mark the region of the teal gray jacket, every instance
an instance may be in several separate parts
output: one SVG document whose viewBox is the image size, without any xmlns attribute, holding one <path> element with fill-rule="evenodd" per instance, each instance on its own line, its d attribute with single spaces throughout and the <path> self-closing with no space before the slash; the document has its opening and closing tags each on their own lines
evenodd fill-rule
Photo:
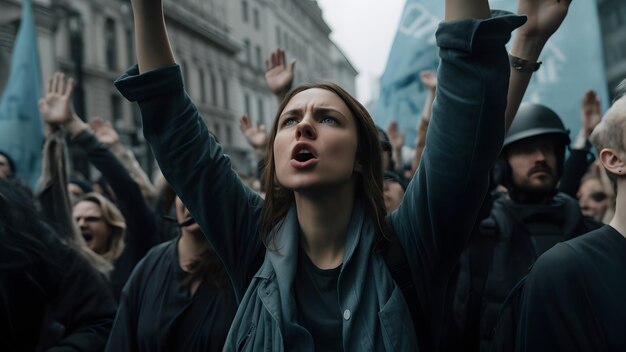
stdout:
<svg viewBox="0 0 626 352">
<path fill-rule="evenodd" d="M 346 239 L 344 259 L 337 288 L 343 321 L 343 348 L 348 351 L 401 351 L 416 350 L 418 342 L 423 349 L 437 349 L 444 320 L 443 316 L 450 278 L 476 219 L 478 211 L 488 188 L 488 174 L 500 151 L 503 139 L 509 67 L 505 46 L 512 30 L 525 22 L 521 17 L 506 15 L 485 20 L 468 20 L 442 23 L 437 32 L 441 61 L 438 73 L 438 87 L 425 148 L 420 166 L 399 208 L 390 215 L 390 222 L 410 261 L 411 273 L 419 296 L 420 324 L 424 328 L 416 338 L 404 297 L 392 278 L 381 255 L 373 251 L 374 227 L 358 202 L 353 211 Z M 131 69 L 115 83 L 126 99 L 138 102 L 142 112 L 144 133 L 165 176 L 198 222 L 225 265 L 240 305 L 230 330 L 224 351 L 243 350 L 314 350 L 313 338 L 297 321 L 293 285 L 297 268 L 298 224 L 294 207 L 276 228 L 276 250 L 268 250 L 261 244 L 258 226 L 263 200 L 241 182 L 222 148 L 210 134 L 197 110 L 185 92 L 179 67 L 175 65 L 139 75 L 136 67 Z"/>
</svg>

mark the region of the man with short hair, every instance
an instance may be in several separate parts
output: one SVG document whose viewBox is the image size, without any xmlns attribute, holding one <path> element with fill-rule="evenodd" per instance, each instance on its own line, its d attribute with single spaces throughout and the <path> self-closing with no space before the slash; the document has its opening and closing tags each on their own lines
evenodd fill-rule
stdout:
<svg viewBox="0 0 626 352">
<path fill-rule="evenodd" d="M 540 255 L 559 242 L 567 240 L 599 227 L 599 223 L 583 216 L 576 200 L 566 194 L 558 192 L 557 185 L 563 173 L 565 151 L 570 141 L 568 133 L 558 115 L 548 107 L 538 104 L 522 104 L 507 134 L 499 161 L 500 182 L 508 190 L 508 197 L 501 197 L 493 201 L 489 216 L 479 223 L 461 259 L 460 272 L 455 293 L 453 310 L 454 314 L 453 334 L 459 334 L 458 340 L 462 345 L 453 348 L 469 351 L 490 349 L 493 330 L 500 310 L 509 292 L 527 273 L 529 268 Z"/>
<path fill-rule="evenodd" d="M 527 278 L 521 296 L 521 311 L 516 340 L 517 351 L 626 351 L 626 305 L 624 301 L 626 294 L 626 213 L 624 209 L 626 198 L 626 87 L 626 79 L 618 88 L 618 96 L 600 124 L 595 129 L 591 136 L 591 141 L 599 152 L 599 158 L 616 186 L 616 213 L 610 224 L 580 237 L 557 245 L 539 258 Z"/>
</svg>

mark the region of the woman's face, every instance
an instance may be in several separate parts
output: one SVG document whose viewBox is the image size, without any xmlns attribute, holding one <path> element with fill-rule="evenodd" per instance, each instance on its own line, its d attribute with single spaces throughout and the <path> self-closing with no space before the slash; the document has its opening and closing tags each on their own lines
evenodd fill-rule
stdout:
<svg viewBox="0 0 626 352">
<path fill-rule="evenodd" d="M 283 187 L 296 191 L 327 189 L 354 183 L 354 171 L 360 171 L 360 165 L 357 164 L 356 157 L 358 143 L 356 122 L 348 107 L 337 95 L 330 91 L 317 88 L 313 88 L 301 92 L 292 97 L 279 116 L 276 136 L 274 142 L 274 161 L 277 180 Z"/>
<path fill-rule="evenodd" d="M 580 187 L 577 195 L 579 200 L 579 204 L 583 215 L 591 217 L 598 221 L 602 221 L 607 210 L 610 204 L 610 200 L 606 193 L 603 189 L 601 183 L 596 179 L 591 178 L 583 182 Z"/>
<path fill-rule="evenodd" d="M 104 254 L 109 250 L 110 244 L 111 231 L 110 228 L 103 218 L 100 207 L 96 203 L 89 201 L 80 201 L 74 206 L 72 214 L 80 229 L 82 235 L 88 247 L 95 252 L 99 254 Z"/>
</svg>

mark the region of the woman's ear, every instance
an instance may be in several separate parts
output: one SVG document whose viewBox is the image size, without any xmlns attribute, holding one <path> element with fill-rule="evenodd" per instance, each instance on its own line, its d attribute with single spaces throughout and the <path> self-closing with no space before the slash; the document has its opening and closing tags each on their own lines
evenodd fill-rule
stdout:
<svg viewBox="0 0 626 352">
<path fill-rule="evenodd" d="M 622 155 L 615 150 L 611 148 L 603 148 L 599 154 L 599 158 L 605 169 L 609 172 L 617 176 L 626 175 L 626 164 Z"/>
</svg>

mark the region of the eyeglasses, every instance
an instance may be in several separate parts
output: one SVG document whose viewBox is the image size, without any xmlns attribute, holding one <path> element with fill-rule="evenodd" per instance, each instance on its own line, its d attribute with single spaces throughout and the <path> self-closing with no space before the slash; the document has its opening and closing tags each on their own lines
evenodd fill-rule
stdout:
<svg viewBox="0 0 626 352">
<path fill-rule="evenodd" d="M 82 218 L 86 223 L 93 223 L 97 222 L 102 221 L 102 219 L 101 217 L 93 216 L 88 216 L 86 217 L 76 217 L 75 220 L 78 224 Z"/>
</svg>

